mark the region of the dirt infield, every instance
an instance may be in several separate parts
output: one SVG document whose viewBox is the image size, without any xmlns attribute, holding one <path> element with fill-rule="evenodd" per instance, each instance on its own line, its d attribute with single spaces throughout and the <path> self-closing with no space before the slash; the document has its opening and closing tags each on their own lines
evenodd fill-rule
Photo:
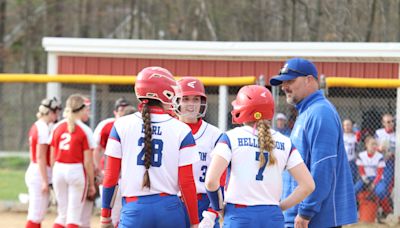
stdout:
<svg viewBox="0 0 400 228">
<path fill-rule="evenodd" d="M 25 226 L 26 220 L 26 213 L 8 212 L 2 212 L 0 218 L 0 227 L 15 228 L 21 228 Z M 370 224 L 359 224 L 355 225 L 345 226 L 347 228 L 375 228 L 394 227 L 398 227 L 400 228 L 400 225 L 396 225 L 393 223 L 388 224 L 390 225 Z M 51 228 L 56 215 L 55 213 L 49 213 L 46 217 L 45 221 L 42 224 L 42 228 Z M 92 216 L 91 224 L 92 224 L 91 228 L 100 228 L 99 221 L 99 217 L 97 216 Z"/>
<path fill-rule="evenodd" d="M 25 227 L 26 219 L 26 213 L 8 212 L 2 212 L 0 216 L 0 227 L 9 228 L 21 228 Z M 56 215 L 55 213 L 50 213 L 46 215 L 46 219 L 45 220 L 42 224 L 42 228 L 51 228 L 55 219 Z M 100 228 L 99 221 L 99 217 L 95 216 L 92 216 L 91 227 L 92 228 Z"/>
</svg>

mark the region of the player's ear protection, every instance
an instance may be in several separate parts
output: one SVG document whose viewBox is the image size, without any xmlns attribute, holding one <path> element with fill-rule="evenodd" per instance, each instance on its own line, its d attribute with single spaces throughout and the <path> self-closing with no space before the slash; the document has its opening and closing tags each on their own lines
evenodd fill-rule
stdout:
<svg viewBox="0 0 400 228">
<path fill-rule="evenodd" d="M 207 108 L 207 97 L 205 93 L 205 89 L 203 84 L 199 79 L 192 77 L 185 77 L 177 81 L 178 86 L 175 91 L 175 96 L 174 103 L 175 111 L 179 116 L 181 113 L 180 106 L 181 106 L 180 102 L 181 102 L 183 97 L 186 96 L 190 96 L 192 95 L 201 97 L 201 103 L 199 112 L 197 117 L 199 118 L 205 116 Z"/>
<path fill-rule="evenodd" d="M 245 86 L 240 89 L 235 100 L 232 103 L 233 109 L 231 113 L 232 117 L 232 122 L 236 124 L 240 124 L 248 122 L 253 122 L 262 119 L 268 120 L 272 120 L 274 113 L 274 102 L 273 97 L 270 91 L 266 87 L 257 85 L 248 85 L 250 86 Z"/>
<path fill-rule="evenodd" d="M 137 97 L 140 101 L 144 99 L 153 99 L 158 100 L 165 104 L 169 104 L 172 105 L 173 99 L 175 95 L 174 88 L 177 86 L 172 74 L 166 69 L 161 67 L 147 67 L 142 70 L 138 73 L 137 78 L 135 84 L 135 92 Z"/>
</svg>

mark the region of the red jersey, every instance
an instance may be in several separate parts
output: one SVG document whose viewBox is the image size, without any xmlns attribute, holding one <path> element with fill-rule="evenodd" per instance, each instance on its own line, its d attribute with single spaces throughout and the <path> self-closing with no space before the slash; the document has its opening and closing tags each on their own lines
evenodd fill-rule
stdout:
<svg viewBox="0 0 400 228">
<path fill-rule="evenodd" d="M 55 148 L 55 161 L 63 163 L 84 163 L 84 151 L 90 149 L 94 149 L 95 145 L 93 138 L 93 134 L 91 129 L 80 120 L 75 121 L 75 130 L 72 134 L 68 132 L 68 125 L 66 120 L 64 119 L 55 126 L 51 134 L 50 139 L 50 145 Z"/>
<path fill-rule="evenodd" d="M 95 143 L 99 146 L 104 149 L 106 148 L 107 141 L 114 123 L 115 122 L 115 118 L 109 118 L 100 122 L 97 126 L 94 132 L 94 135 Z"/>
<path fill-rule="evenodd" d="M 48 140 L 50 132 L 49 127 L 46 122 L 42 120 L 37 120 L 32 126 L 29 132 L 29 145 L 31 162 L 36 163 L 37 163 L 37 146 L 41 144 L 48 144 Z M 50 166 L 50 150 L 48 150 L 46 155 L 47 165 Z"/>
</svg>

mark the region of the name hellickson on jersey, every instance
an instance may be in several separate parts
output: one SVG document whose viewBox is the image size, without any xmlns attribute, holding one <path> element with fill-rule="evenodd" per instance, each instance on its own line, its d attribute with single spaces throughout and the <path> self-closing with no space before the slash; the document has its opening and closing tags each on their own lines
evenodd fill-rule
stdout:
<svg viewBox="0 0 400 228">
<path fill-rule="evenodd" d="M 258 139 L 254 138 L 238 138 L 238 146 L 247 146 L 259 148 L 258 141 Z M 282 142 L 276 141 L 276 149 L 283 150 L 285 150 L 285 146 L 284 142 Z"/>
<path fill-rule="evenodd" d="M 155 135 L 162 135 L 161 127 L 159 126 L 153 126 L 155 125 L 151 126 L 152 128 L 152 134 Z M 142 124 L 142 131 L 140 132 L 144 133 L 145 132 L 144 128 L 144 124 Z"/>
</svg>

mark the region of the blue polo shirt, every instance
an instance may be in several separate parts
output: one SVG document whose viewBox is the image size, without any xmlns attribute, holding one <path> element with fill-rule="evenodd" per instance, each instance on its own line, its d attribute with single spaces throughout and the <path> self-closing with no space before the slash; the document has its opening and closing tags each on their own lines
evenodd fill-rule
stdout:
<svg viewBox="0 0 400 228">
<path fill-rule="evenodd" d="M 304 99 L 295 106 L 299 114 L 296 121 L 290 136 L 292 142 L 302 156 L 306 165 L 310 171 L 314 179 L 316 186 L 315 191 L 297 206 L 284 211 L 286 227 L 293 227 L 294 220 L 297 214 L 307 217 L 311 219 L 309 226 L 319 228 L 340 226 L 357 222 L 357 213 L 355 196 L 350 168 L 344 146 L 341 122 L 340 118 L 334 106 L 326 99 L 321 91 L 317 91 Z M 285 183 L 283 195 L 285 199 L 295 188 L 297 184 L 293 177 L 290 176 L 288 181 Z"/>
</svg>

